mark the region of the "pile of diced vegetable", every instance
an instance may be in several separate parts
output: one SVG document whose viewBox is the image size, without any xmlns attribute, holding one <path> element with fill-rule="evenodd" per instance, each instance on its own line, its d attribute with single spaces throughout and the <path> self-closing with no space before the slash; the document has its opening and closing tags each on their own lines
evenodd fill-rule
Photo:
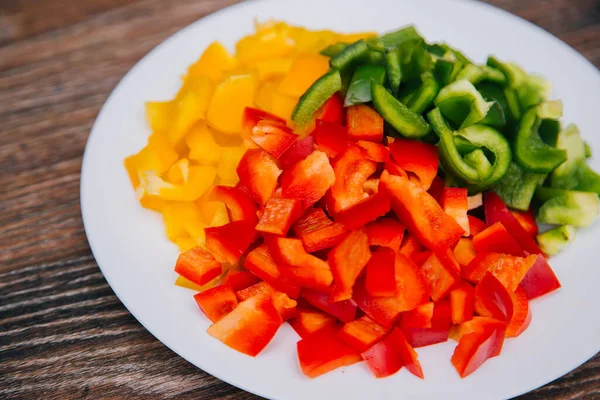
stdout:
<svg viewBox="0 0 600 400">
<path fill-rule="evenodd" d="M 461 378 L 471 374 L 488 359 L 500 354 L 505 338 L 517 337 L 526 330 L 531 319 L 529 301 L 561 287 L 547 259 L 573 240 L 576 227 L 590 226 L 598 216 L 600 177 L 586 164 L 590 151 L 574 125 L 560 126 L 561 103 L 548 100 L 548 86 L 540 77 L 528 75 L 517 66 L 490 58 L 486 66 L 474 64 L 465 55 L 445 44 L 428 44 L 411 26 L 395 32 L 350 43 L 332 43 L 321 52 L 330 58 L 330 69 L 305 90 L 288 119 L 256 107 L 244 106 L 241 123 L 246 149 L 236 166 L 236 185 L 213 184 L 206 198 L 225 206 L 225 220 L 204 229 L 204 242 L 180 254 L 174 271 L 194 285 L 219 284 L 194 295 L 197 305 L 212 323 L 207 332 L 235 350 L 254 357 L 263 350 L 286 320 L 298 334 L 297 353 L 301 369 L 311 379 L 340 367 L 364 361 L 376 377 L 387 377 L 404 367 L 415 376 L 424 377 L 415 349 L 452 339 L 458 342 L 451 360 Z M 557 226 L 539 234 L 536 220 Z"/>
</svg>

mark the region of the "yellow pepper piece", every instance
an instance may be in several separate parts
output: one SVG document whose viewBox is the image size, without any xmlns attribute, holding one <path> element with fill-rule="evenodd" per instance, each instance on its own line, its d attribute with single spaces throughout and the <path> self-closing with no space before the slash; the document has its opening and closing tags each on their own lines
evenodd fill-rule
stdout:
<svg viewBox="0 0 600 400">
<path fill-rule="evenodd" d="M 280 93 L 293 97 L 300 97 L 315 81 L 329 70 L 329 58 L 319 54 L 303 54 L 295 58 L 289 71 L 284 77 L 280 84 L 278 89 Z"/>
<path fill-rule="evenodd" d="M 158 197 L 154 196 L 144 196 L 139 199 L 141 205 L 145 208 L 160 212 L 168 205 L 168 202 Z"/>
<path fill-rule="evenodd" d="M 185 158 L 178 160 L 175 164 L 174 163 L 171 167 L 167 172 L 166 177 L 169 182 L 177 184 L 186 183 L 189 178 L 189 160 Z"/>
<path fill-rule="evenodd" d="M 255 103 L 257 107 L 290 121 L 292 112 L 298 100 L 297 98 L 291 97 L 278 92 L 278 88 L 280 84 L 280 80 L 275 80 L 273 81 L 268 81 L 263 83 L 259 89 L 255 98 Z"/>
<path fill-rule="evenodd" d="M 179 226 L 183 226 L 188 236 L 195 239 L 199 243 L 204 244 L 205 239 L 204 229 L 207 225 L 203 222 L 201 213 L 197 206 L 192 202 L 173 202 L 166 207 L 163 212 L 167 214 L 177 222 Z"/>
<path fill-rule="evenodd" d="M 201 76 L 206 76 L 216 81 L 221 78 L 223 71 L 230 71 L 237 67 L 237 60 L 220 42 L 216 41 L 208 46 L 198 61 L 191 65 L 188 70 L 188 77 Z"/>
<path fill-rule="evenodd" d="M 228 180 L 232 180 L 238 178 L 236 170 L 239 163 L 246 150 L 242 145 L 238 147 L 225 147 L 221 148 L 221 158 L 217 167 L 217 174 L 221 179 Z"/>
<path fill-rule="evenodd" d="M 157 196 L 165 200 L 182 201 L 193 201 L 197 199 L 211 187 L 216 177 L 216 168 L 212 166 L 189 166 L 188 182 L 181 184 L 174 184 L 166 181 L 159 177 L 152 171 L 147 171 L 141 175 L 140 187 L 142 196 L 145 195 Z"/>
<path fill-rule="evenodd" d="M 251 73 L 235 75 L 229 76 L 217 86 L 207 112 L 207 119 L 210 126 L 219 131 L 225 133 L 239 134 L 242 130 L 242 120 L 245 107 L 252 106 L 258 83 L 256 74 Z"/>
<path fill-rule="evenodd" d="M 186 279 L 179 275 L 175 282 L 175 285 L 185 288 L 193 290 L 197 292 L 201 292 L 211 288 L 216 285 L 220 278 L 218 277 L 209 282 L 202 286 L 200 286 Z"/>
<path fill-rule="evenodd" d="M 211 191 L 209 191 L 195 201 L 195 205 L 197 206 L 200 211 L 203 218 L 203 221 L 209 225 L 213 217 L 215 212 L 219 205 L 219 202 L 211 200 Z"/>
<path fill-rule="evenodd" d="M 177 144 L 194 125 L 198 121 L 206 118 L 206 113 L 214 91 L 214 86 L 212 82 L 209 78 L 202 76 L 197 77 L 190 77 L 186 79 L 182 88 L 175 98 L 175 116 L 173 126 L 169 131 L 171 143 Z"/>
<path fill-rule="evenodd" d="M 230 222 L 230 220 L 227 209 L 224 203 L 217 202 L 217 204 L 215 212 L 211 221 L 210 226 L 215 227 L 221 226 L 226 224 Z"/>
<path fill-rule="evenodd" d="M 179 238 L 175 240 L 175 244 L 177 244 L 177 245 L 182 252 L 186 251 L 197 246 L 199 246 L 199 243 L 194 238 L 188 237 L 182 237 L 184 238 Z"/>
<path fill-rule="evenodd" d="M 164 134 L 159 132 L 155 132 L 148 138 L 148 145 L 136 154 L 128 157 L 123 161 L 133 186 L 136 187 L 140 184 L 140 174 L 146 171 L 154 171 L 156 174 L 161 175 L 166 172 L 169 168 L 179 157 L 178 153 L 172 148 L 168 140 Z"/>
<path fill-rule="evenodd" d="M 166 207 L 162 210 L 162 214 L 165 225 L 165 231 L 166 235 L 171 241 L 175 241 L 180 238 L 188 237 L 187 231 L 183 225 L 181 220 L 168 208 L 170 207 Z"/>
<path fill-rule="evenodd" d="M 293 49 L 293 43 L 284 33 L 269 29 L 262 32 L 258 32 L 255 36 L 247 36 L 238 41 L 236 45 L 236 54 L 240 62 L 245 65 L 259 61 L 264 60 L 282 57 L 290 53 Z"/>
<path fill-rule="evenodd" d="M 159 102 L 145 102 L 145 112 L 147 121 L 152 131 L 167 132 L 169 129 L 172 118 L 173 108 L 173 101 L 163 101 Z"/>
<path fill-rule="evenodd" d="M 288 58 L 274 58 L 276 59 L 263 60 L 256 62 L 248 67 L 255 68 L 258 72 L 260 82 L 261 81 L 275 77 L 278 77 L 286 74 L 289 70 L 292 64 L 292 59 Z"/>
<path fill-rule="evenodd" d="M 221 147 L 216 142 L 212 131 L 204 121 L 201 121 L 193 127 L 191 131 L 185 136 L 185 141 L 189 149 L 189 158 L 203 165 L 217 165 L 221 157 Z"/>
<path fill-rule="evenodd" d="M 295 51 L 299 53 L 302 52 L 317 53 L 324 48 L 335 41 L 337 34 L 330 30 L 312 31 L 298 27 L 289 27 L 289 35 L 293 40 L 295 44 Z"/>
<path fill-rule="evenodd" d="M 235 179 L 219 179 L 219 185 L 233 187 L 235 187 L 239 181 L 239 178 L 236 177 Z"/>
</svg>

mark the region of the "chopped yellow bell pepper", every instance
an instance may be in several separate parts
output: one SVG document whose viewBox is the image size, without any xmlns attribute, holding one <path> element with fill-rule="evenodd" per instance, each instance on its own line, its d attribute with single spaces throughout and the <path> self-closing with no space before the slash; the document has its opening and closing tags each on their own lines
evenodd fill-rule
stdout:
<svg viewBox="0 0 600 400">
<path fill-rule="evenodd" d="M 167 172 L 166 177 L 169 182 L 177 184 L 186 183 L 189 178 L 189 159 L 183 158 L 174 163 Z"/>
<path fill-rule="evenodd" d="M 236 45 L 236 54 L 241 64 L 247 65 L 258 61 L 276 58 L 285 56 L 293 50 L 293 43 L 285 33 L 270 29 L 258 33 L 252 36 L 247 36 L 238 41 Z"/>
<path fill-rule="evenodd" d="M 185 137 L 185 141 L 189 149 L 189 158 L 203 165 L 217 165 L 221 157 L 221 147 L 217 144 L 213 135 L 213 132 L 203 120 L 202 122 L 197 123 Z"/>
<path fill-rule="evenodd" d="M 166 172 L 169 168 L 179 157 L 178 153 L 172 148 L 168 140 L 164 134 L 160 132 L 155 132 L 148 138 L 148 145 L 136 154 L 128 157 L 124 160 L 124 164 L 134 188 L 138 186 L 140 182 L 140 174 L 146 171 L 154 171 L 157 175 L 161 175 Z"/>
<path fill-rule="evenodd" d="M 145 195 L 157 196 L 165 200 L 182 201 L 193 201 L 197 199 L 211 187 L 216 177 L 216 168 L 212 166 L 189 166 L 188 182 L 180 184 L 174 184 L 164 180 L 152 171 L 143 172 L 140 177 L 140 189 L 142 189 L 142 197 Z"/>
<path fill-rule="evenodd" d="M 196 77 L 188 77 L 185 81 L 183 86 L 177 95 L 174 101 L 174 122 L 172 127 L 169 131 L 170 139 L 172 144 L 177 144 L 194 125 L 198 121 L 206 118 L 206 113 L 214 92 L 214 85 L 208 77 L 202 76 Z"/>
<path fill-rule="evenodd" d="M 226 224 L 230 222 L 230 220 L 227 209 L 224 203 L 218 202 L 217 203 L 217 204 L 215 212 L 211 221 L 210 226 L 215 227 L 221 226 Z"/>
<path fill-rule="evenodd" d="M 168 202 L 169 201 L 167 201 L 155 196 L 144 196 L 139 199 L 141 205 L 145 208 L 160 212 L 167 206 Z"/>
<path fill-rule="evenodd" d="M 191 237 L 201 244 L 204 244 L 205 240 L 204 228 L 207 226 L 203 221 L 201 213 L 195 203 L 191 202 L 172 202 L 163 210 L 163 214 L 167 214 L 176 222 L 185 229 L 187 237 Z"/>
<path fill-rule="evenodd" d="M 262 109 L 290 121 L 292 112 L 298 100 L 297 98 L 291 97 L 280 93 L 278 90 L 281 80 L 273 80 L 271 81 L 267 81 L 263 83 L 256 94 L 255 101 L 256 106 Z"/>
<path fill-rule="evenodd" d="M 166 235 L 171 241 L 175 241 L 181 238 L 189 237 L 187 231 L 183 225 L 181 220 L 167 206 L 161 211 L 165 225 L 165 231 Z"/>
<path fill-rule="evenodd" d="M 239 134 L 242 130 L 242 120 L 245 107 L 252 106 L 258 83 L 258 79 L 255 73 L 248 72 L 243 74 L 231 75 L 224 80 L 217 86 L 209 106 L 207 113 L 207 119 L 210 126 L 219 131 L 224 133 Z"/>
<path fill-rule="evenodd" d="M 294 41 L 295 47 L 295 52 L 302 53 L 308 52 L 313 53 L 317 53 L 330 44 L 334 43 L 337 36 L 337 34 L 332 31 L 327 30 L 317 31 L 311 31 L 304 28 L 296 27 L 289 27 L 289 36 Z"/>
<path fill-rule="evenodd" d="M 219 42 L 215 41 L 208 46 L 198 61 L 191 65 L 188 70 L 188 77 L 201 76 L 206 76 L 217 82 L 221 77 L 224 71 L 229 71 L 235 69 L 238 63 L 236 58 Z"/>
<path fill-rule="evenodd" d="M 283 94 L 293 97 L 299 98 L 315 81 L 329 70 L 329 58 L 319 54 L 303 54 L 295 58 L 289 71 L 284 77 L 279 86 L 278 91 Z"/>
<path fill-rule="evenodd" d="M 172 118 L 173 109 L 174 109 L 172 101 L 157 101 L 153 102 L 145 102 L 145 112 L 147 121 L 152 131 L 164 132 L 168 132 Z"/>
<path fill-rule="evenodd" d="M 219 206 L 219 202 L 212 200 L 210 190 L 194 202 L 200 211 L 203 218 L 203 221 L 209 225 L 212 220 L 214 215 L 216 211 Z"/>
<path fill-rule="evenodd" d="M 259 80 L 262 81 L 276 77 L 284 76 L 289 70 L 292 64 L 292 59 L 288 58 L 273 58 L 275 59 L 262 60 L 248 66 L 251 68 L 255 68 L 258 72 Z"/>
<path fill-rule="evenodd" d="M 217 174 L 219 178 L 226 180 L 232 180 L 238 178 L 236 169 L 240 161 L 246 150 L 243 146 L 237 147 L 221 147 L 221 157 L 217 167 Z"/>
<path fill-rule="evenodd" d="M 184 238 L 179 238 L 175 240 L 175 244 L 179 247 L 180 251 L 183 252 L 200 245 L 196 239 L 189 237 L 182 237 Z"/>
<path fill-rule="evenodd" d="M 209 282 L 202 286 L 200 286 L 186 279 L 179 275 L 175 282 L 175 285 L 185 288 L 193 290 L 197 292 L 201 292 L 211 288 L 216 285 L 220 278 L 218 277 Z"/>
<path fill-rule="evenodd" d="M 235 177 L 237 178 L 231 179 L 225 179 L 219 178 L 218 184 L 224 186 L 235 187 L 239 182 L 239 178 Z"/>
</svg>

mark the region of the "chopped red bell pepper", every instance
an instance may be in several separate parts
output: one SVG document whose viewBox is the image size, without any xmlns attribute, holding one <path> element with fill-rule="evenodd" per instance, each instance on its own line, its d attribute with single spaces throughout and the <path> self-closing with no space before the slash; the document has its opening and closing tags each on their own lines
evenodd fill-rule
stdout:
<svg viewBox="0 0 600 400">
<path fill-rule="evenodd" d="M 257 283 L 260 281 L 260 278 L 250 272 L 246 271 L 241 271 L 229 270 L 223 280 L 222 285 L 227 285 L 231 287 L 234 292 L 244 289 Z"/>
<path fill-rule="evenodd" d="M 421 365 L 418 360 L 418 356 L 414 349 L 409 344 L 400 329 L 394 328 L 389 335 L 366 351 L 361 354 L 363 358 L 373 373 L 378 378 L 383 378 L 394 374 L 404 366 L 414 375 L 423 379 L 424 377 Z"/>
<path fill-rule="evenodd" d="M 476 257 L 476 253 L 473 244 L 472 239 L 468 238 L 461 238 L 456 246 L 453 251 L 454 256 L 458 262 L 461 267 L 467 265 Z"/>
<path fill-rule="evenodd" d="M 235 309 L 208 328 L 207 333 L 216 338 L 228 346 L 238 351 L 253 357 L 259 354 L 268 344 L 274 336 L 282 323 L 281 317 L 274 305 L 272 300 L 269 296 L 261 295 L 256 295 L 238 304 Z"/>
<path fill-rule="evenodd" d="M 293 230 L 297 237 L 301 239 L 306 251 L 311 253 L 320 250 L 332 247 L 338 244 L 345 236 L 347 231 L 343 225 L 332 221 L 329 218 L 321 208 L 311 208 L 293 225 Z"/>
<path fill-rule="evenodd" d="M 387 250 L 373 252 L 366 266 L 366 271 L 365 286 L 369 295 L 373 297 L 390 297 L 399 295 L 399 287 L 396 280 L 403 278 L 396 276 L 395 260 L 396 256 L 395 252 Z"/>
<path fill-rule="evenodd" d="M 378 324 L 365 314 L 364 316 L 354 321 L 345 324 L 342 329 L 338 333 L 338 337 L 344 342 L 360 352 L 364 352 L 384 337 L 387 333 L 386 329 Z"/>
<path fill-rule="evenodd" d="M 348 107 L 346 110 L 346 124 L 348 131 L 348 137 L 353 140 L 366 140 L 376 142 L 380 142 L 383 140 L 384 126 L 384 121 L 377 111 L 366 105 L 361 104 Z"/>
<path fill-rule="evenodd" d="M 414 348 L 427 346 L 447 341 L 451 324 L 451 308 L 448 300 L 435 303 L 431 323 L 431 327 L 427 328 L 413 327 L 401 325 L 404 335 L 407 340 Z"/>
<path fill-rule="evenodd" d="M 341 124 L 344 122 L 345 117 L 343 103 L 343 99 L 340 93 L 337 92 L 327 100 L 323 106 L 316 113 L 317 118 L 322 120 L 336 123 Z"/>
<path fill-rule="evenodd" d="M 240 161 L 237 168 L 237 173 L 241 183 L 246 187 L 252 200 L 262 206 L 271 198 L 277 186 L 278 178 L 282 171 L 277 165 L 276 160 L 269 154 L 261 149 L 248 149 Z"/>
<path fill-rule="evenodd" d="M 304 374 L 310 378 L 314 378 L 341 367 L 351 365 L 361 360 L 360 354 L 356 350 L 344 343 L 338 338 L 336 330 L 331 327 L 326 327 L 304 338 L 297 343 L 297 349 L 300 366 Z"/>
<path fill-rule="evenodd" d="M 469 225 L 470 236 L 472 237 L 476 235 L 487 228 L 488 227 L 486 223 L 480 219 L 471 215 L 468 215 Z"/>
<path fill-rule="evenodd" d="M 285 120 L 275 115 L 262 110 L 257 109 L 249 107 L 245 107 L 242 120 L 242 125 L 245 139 L 249 139 L 252 133 L 253 128 L 261 121 L 264 120 L 277 122 L 283 124 L 287 123 Z"/>
<path fill-rule="evenodd" d="M 218 262 L 224 263 L 235 264 L 247 250 L 256 237 L 255 223 L 250 221 L 233 221 L 222 226 L 205 228 L 206 242 L 206 247 Z"/>
<path fill-rule="evenodd" d="M 391 155 L 397 165 L 405 171 L 414 173 L 419 178 L 420 184 L 426 191 L 430 188 L 434 179 L 437 175 L 438 169 L 438 152 L 436 146 L 416 140 L 397 138 L 389 145 Z"/>
<path fill-rule="evenodd" d="M 434 198 L 421 187 L 404 178 L 397 176 L 392 176 L 384 170 L 380 179 L 380 189 L 386 191 L 391 196 L 391 205 L 399 219 L 420 242 L 432 250 L 443 250 L 454 247 L 464 232 L 454 219 L 446 214 Z"/>
<path fill-rule="evenodd" d="M 364 189 L 364 182 L 376 171 L 376 163 L 365 158 L 360 148 L 356 146 L 351 146 L 341 153 L 332 161 L 332 165 L 335 176 L 335 183 L 331 186 L 331 190 L 326 194 L 325 201 L 328 212 L 333 215 L 355 204 L 364 199 L 368 196 Z"/>
<path fill-rule="evenodd" d="M 399 251 L 404 235 L 405 227 L 395 219 L 391 218 L 381 218 L 366 225 L 366 232 L 369 239 L 369 246 L 380 246 L 389 248 L 396 252 Z"/>
<path fill-rule="evenodd" d="M 329 326 L 333 326 L 336 322 L 336 318 L 330 315 L 309 307 L 299 306 L 298 305 L 296 315 L 290 322 L 290 324 L 300 337 L 304 338 L 317 331 Z"/>
<path fill-rule="evenodd" d="M 326 154 L 320 151 L 314 151 L 310 155 L 287 170 L 285 172 L 282 177 L 282 195 L 286 198 L 295 198 L 303 200 L 305 208 L 310 206 L 322 198 L 330 187 L 334 184 L 336 177 L 333 169 Z"/>
<path fill-rule="evenodd" d="M 360 229 L 351 232 L 337 245 L 328 253 L 328 260 L 334 280 L 330 299 L 335 302 L 352 299 L 352 289 L 356 280 L 371 257 L 368 238 L 364 229 Z"/>
<path fill-rule="evenodd" d="M 484 207 L 486 219 L 488 226 L 497 222 L 501 222 L 508 232 L 527 253 L 532 254 L 542 254 L 541 250 L 535 241 L 521 225 L 498 195 L 493 192 L 486 192 L 484 195 Z"/>
<path fill-rule="evenodd" d="M 533 299 L 553 291 L 561 287 L 561 285 L 559 281 L 543 255 L 539 254 L 534 263 L 520 283 L 529 299 Z"/>
<path fill-rule="evenodd" d="M 475 301 L 474 292 L 474 286 L 463 280 L 452 289 L 449 296 L 451 309 L 451 318 L 453 324 L 459 324 L 471 320 L 474 315 L 474 305 Z"/>
<path fill-rule="evenodd" d="M 526 293 L 520 285 L 511 295 L 513 303 L 514 312 L 512 317 L 508 323 L 506 331 L 506 337 L 517 337 L 527 329 L 531 320 L 531 311 L 529 307 L 529 300 Z"/>
<path fill-rule="evenodd" d="M 284 123 L 268 120 L 262 120 L 252 129 L 251 140 L 268 153 L 277 159 L 288 150 L 299 137 Z"/>
<path fill-rule="evenodd" d="M 476 252 L 492 252 L 509 254 L 514 256 L 525 257 L 525 252 L 521 247 L 509 233 L 501 222 L 497 222 L 477 234 L 473 238 L 473 245 Z"/>
<path fill-rule="evenodd" d="M 444 178 L 443 180 L 440 176 L 435 176 L 428 191 L 433 198 L 441 205 L 441 201 L 445 186 Z"/>
<path fill-rule="evenodd" d="M 314 138 L 319 150 L 324 152 L 331 158 L 335 158 L 346 149 L 347 149 L 351 142 L 348 140 L 346 128 L 340 124 L 321 120 L 317 120 L 314 132 Z"/>
<path fill-rule="evenodd" d="M 402 177 L 407 179 L 409 178 L 407 172 L 400 167 L 391 159 L 389 161 L 385 163 L 384 168 L 389 174 Z"/>
<path fill-rule="evenodd" d="M 470 237 L 470 226 L 467 214 L 468 210 L 468 191 L 464 188 L 451 188 L 445 187 L 443 191 L 440 204 L 446 213 L 455 219 L 455 220 L 465 232 L 463 236 Z"/>
<path fill-rule="evenodd" d="M 283 154 L 279 158 L 279 162 L 282 169 L 286 170 L 293 166 L 293 165 L 309 156 L 315 149 L 314 140 L 314 136 L 306 136 L 305 138 L 299 139 L 291 145 L 289 149 Z"/>
<path fill-rule="evenodd" d="M 333 279 L 332 270 L 326 261 L 321 260 L 313 255 L 306 252 L 300 239 L 290 238 L 270 237 L 266 242 L 271 254 L 283 273 L 289 276 L 301 286 L 307 288 L 323 292 L 328 293 Z"/>
<path fill-rule="evenodd" d="M 254 222 L 256 225 L 257 219 L 256 213 L 257 209 L 256 205 L 240 188 L 219 185 L 214 187 L 210 195 L 210 199 L 216 201 L 223 202 L 228 210 L 229 216 L 231 221 L 235 221 L 244 220 Z"/>
<path fill-rule="evenodd" d="M 240 302 L 246 300 L 251 297 L 262 294 L 262 295 L 266 295 L 270 296 L 274 292 L 274 288 L 265 281 L 262 281 L 243 289 L 236 291 L 235 294 L 237 298 Z"/>
<path fill-rule="evenodd" d="M 493 274 L 487 272 L 479 283 L 475 288 L 475 311 L 478 315 L 490 317 L 506 323 L 510 321 L 514 312 L 513 304 L 511 294 Z"/>
<path fill-rule="evenodd" d="M 368 178 L 365 182 L 363 186 L 364 191 L 368 194 L 370 195 L 374 194 L 378 192 L 379 182 L 379 178 Z"/>
<path fill-rule="evenodd" d="M 390 153 L 389 148 L 379 143 L 368 141 L 359 140 L 357 143 L 363 150 L 365 157 L 370 160 L 380 163 L 387 163 L 390 159 Z"/>
<path fill-rule="evenodd" d="M 222 271 L 221 263 L 214 258 L 211 254 L 203 249 L 199 246 L 198 246 L 181 253 L 178 257 L 174 271 L 186 279 L 200 286 L 204 285 L 220 275 Z"/>
<path fill-rule="evenodd" d="M 194 295 L 194 298 L 199 307 L 211 322 L 216 322 L 236 308 L 238 301 L 234 292 L 230 286 L 224 285 L 219 285 Z"/>
<path fill-rule="evenodd" d="M 482 365 L 488 359 L 497 356 L 501 351 L 503 345 L 506 328 L 504 324 L 489 324 L 480 330 L 469 333 L 461 337 L 460 341 L 453 354 L 451 361 L 462 379 L 469 375 Z"/>
<path fill-rule="evenodd" d="M 434 313 L 434 302 L 428 302 L 412 310 L 407 311 L 402 314 L 399 325 L 402 329 L 411 328 L 432 328 L 432 321 Z"/>
<path fill-rule="evenodd" d="M 246 300 L 251 297 L 259 295 L 267 295 L 271 297 L 274 305 L 281 316 L 283 321 L 293 318 L 296 314 L 296 308 L 297 302 L 286 294 L 275 289 L 265 281 L 262 281 L 236 292 L 235 295 L 240 302 Z"/>
<path fill-rule="evenodd" d="M 409 258 L 413 261 L 416 265 L 421 266 L 428 260 L 432 253 L 432 252 L 428 250 L 424 250 L 426 251 L 415 252 L 411 254 Z"/>
<path fill-rule="evenodd" d="M 527 211 L 520 211 L 510 210 L 513 215 L 524 229 L 528 233 L 533 237 L 537 235 L 539 231 L 535 218 L 532 208 Z"/>
<path fill-rule="evenodd" d="M 433 301 L 438 302 L 447 296 L 452 288 L 461 280 L 459 274 L 460 268 L 452 252 L 448 248 L 445 251 L 435 252 L 431 254 L 421 267 L 429 283 L 429 288 Z"/>
<path fill-rule="evenodd" d="M 340 223 L 347 229 L 357 229 L 367 224 L 388 213 L 391 209 L 390 198 L 386 193 L 376 193 L 333 215 L 335 221 Z"/>
<path fill-rule="evenodd" d="M 421 252 L 423 248 L 415 236 L 409 234 L 408 232 L 404 237 L 403 241 L 398 252 L 410 258 L 413 254 L 417 252 Z"/>
<path fill-rule="evenodd" d="M 267 282 L 277 290 L 281 291 L 293 298 L 299 298 L 301 287 L 291 278 L 281 273 L 278 266 L 275 263 L 266 245 L 264 244 L 249 252 L 245 259 L 244 266 L 246 268 L 255 275 Z"/>
<path fill-rule="evenodd" d="M 266 204 L 262 215 L 256 226 L 256 230 L 260 232 L 283 236 L 285 236 L 292 224 L 302 216 L 303 210 L 302 200 L 297 199 L 271 198 Z"/>
<path fill-rule="evenodd" d="M 479 316 L 474 316 L 471 320 L 461 323 L 457 325 L 453 325 L 450 330 L 450 338 L 458 342 L 464 336 L 470 333 L 483 331 L 485 329 L 506 327 L 506 323 L 492 318 Z"/>
<path fill-rule="evenodd" d="M 536 255 L 532 255 L 525 258 L 513 256 L 507 254 L 487 252 L 479 252 L 471 263 L 463 268 L 461 273 L 464 278 L 474 283 L 479 283 L 488 270 L 492 274 L 506 287 L 508 291 L 513 292 L 526 274 L 536 261 Z"/>
<path fill-rule="evenodd" d="M 352 300 L 347 300 L 336 302 L 330 302 L 328 294 L 306 289 L 302 290 L 302 297 L 312 306 L 333 316 L 343 322 L 350 322 L 354 320 L 357 312 L 357 304 Z"/>
<path fill-rule="evenodd" d="M 365 287 L 364 282 L 358 282 L 354 288 L 353 298 L 356 302 L 359 308 L 378 323 L 386 328 L 391 328 L 399 318 L 401 313 L 406 310 L 406 307 L 401 304 L 396 297 L 373 297 L 368 294 Z"/>
</svg>

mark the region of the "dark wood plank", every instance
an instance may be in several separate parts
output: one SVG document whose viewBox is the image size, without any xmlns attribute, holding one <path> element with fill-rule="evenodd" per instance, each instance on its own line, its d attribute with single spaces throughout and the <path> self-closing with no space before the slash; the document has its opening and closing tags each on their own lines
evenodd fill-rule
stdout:
<svg viewBox="0 0 600 400">
<path fill-rule="evenodd" d="M 148 399 L 252 399 L 256 397 L 220 381 L 181 359 L 154 338 L 128 313 L 107 284 L 91 255 L 82 225 L 79 207 L 79 171 L 85 142 L 98 111 L 117 82 L 142 56 L 167 37 L 192 22 L 238 0 L 179 0 L 175 3 L 156 0 L 9 0 L 0 2 L 0 192 L 0 380 L 0 399 L 11 399 L 139 398 Z M 596 0 L 494 0 L 489 2 L 534 22 L 567 42 L 596 65 L 600 67 L 600 3 Z M 600 399 L 600 359 L 598 355 L 583 366 L 521 399 Z"/>
</svg>

